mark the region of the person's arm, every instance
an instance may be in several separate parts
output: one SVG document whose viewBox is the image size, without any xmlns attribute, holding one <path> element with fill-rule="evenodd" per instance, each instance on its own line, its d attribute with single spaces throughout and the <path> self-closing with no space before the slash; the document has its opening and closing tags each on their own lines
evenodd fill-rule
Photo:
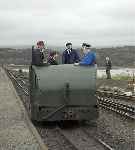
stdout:
<svg viewBox="0 0 135 150">
<path fill-rule="evenodd" d="M 44 59 L 44 55 L 42 51 L 41 54 L 41 59 Z"/>
<path fill-rule="evenodd" d="M 75 62 L 79 62 L 80 60 L 78 53 L 75 51 Z"/>
<path fill-rule="evenodd" d="M 58 65 L 58 63 L 55 59 L 54 64 L 54 65 Z"/>
<path fill-rule="evenodd" d="M 63 64 L 67 63 L 65 61 L 65 52 L 63 52 L 62 57 L 62 64 Z"/>
</svg>

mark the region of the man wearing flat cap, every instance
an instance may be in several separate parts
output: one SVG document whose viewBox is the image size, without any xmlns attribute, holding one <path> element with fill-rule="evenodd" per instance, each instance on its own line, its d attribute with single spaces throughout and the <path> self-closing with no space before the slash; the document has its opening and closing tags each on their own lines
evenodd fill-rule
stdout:
<svg viewBox="0 0 135 150">
<path fill-rule="evenodd" d="M 96 62 L 96 54 L 92 51 L 91 50 L 91 45 L 86 43 L 84 43 L 83 47 L 84 45 L 83 51 L 84 55 L 82 59 L 79 63 L 75 63 L 75 65 L 86 65 L 95 66 Z"/>
<path fill-rule="evenodd" d="M 77 50 L 72 49 L 72 43 L 66 43 L 66 49 L 63 53 L 62 58 L 62 63 L 65 64 L 71 64 L 79 62 L 79 60 L 80 60 L 77 52 L 75 51 Z"/>
</svg>

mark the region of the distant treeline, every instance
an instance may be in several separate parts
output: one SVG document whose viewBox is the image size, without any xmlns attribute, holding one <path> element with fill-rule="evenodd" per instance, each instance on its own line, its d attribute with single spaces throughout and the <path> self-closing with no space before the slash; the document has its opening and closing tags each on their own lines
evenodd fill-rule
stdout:
<svg viewBox="0 0 135 150">
<path fill-rule="evenodd" d="M 111 58 L 113 66 L 130 67 L 135 67 L 135 46 L 125 46 L 125 47 L 107 48 L 99 48 L 101 49 L 93 48 L 93 49 L 96 53 L 97 59 L 97 63 L 99 67 L 101 67 L 105 66 L 105 57 L 108 56 Z M 27 65 L 31 63 L 31 49 L 18 49 L 20 50 L 9 48 L 0 48 L 0 63 L 7 64 L 27 64 Z M 62 54 L 62 51 L 61 52 Z"/>
<path fill-rule="evenodd" d="M 130 67 L 135 67 L 135 46 L 125 46 L 125 47 L 109 48 L 95 49 L 97 56 L 97 62 L 99 66 L 104 66 L 105 62 L 105 57 L 108 56 L 110 57 L 112 61 L 112 65 L 115 66 Z"/>
</svg>

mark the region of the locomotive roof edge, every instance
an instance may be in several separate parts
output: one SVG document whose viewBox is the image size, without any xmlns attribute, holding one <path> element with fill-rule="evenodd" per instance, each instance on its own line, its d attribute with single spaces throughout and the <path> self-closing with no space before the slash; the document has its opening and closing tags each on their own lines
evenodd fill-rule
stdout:
<svg viewBox="0 0 135 150">
<path fill-rule="evenodd" d="M 32 71 L 33 69 L 37 77 L 39 86 L 42 90 L 45 88 L 53 90 L 59 89 L 65 83 L 69 83 L 72 87 L 72 89 L 89 89 L 93 91 L 96 91 L 96 75 L 97 71 L 96 67 L 84 66 L 75 66 L 72 64 L 61 64 L 59 65 L 39 66 L 32 65 Z"/>
</svg>

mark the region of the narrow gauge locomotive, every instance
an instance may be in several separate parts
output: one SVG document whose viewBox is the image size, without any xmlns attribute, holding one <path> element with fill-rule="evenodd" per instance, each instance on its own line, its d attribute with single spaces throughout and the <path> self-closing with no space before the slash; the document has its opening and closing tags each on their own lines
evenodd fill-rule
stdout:
<svg viewBox="0 0 135 150">
<path fill-rule="evenodd" d="M 96 89 L 96 69 L 95 67 L 85 66 L 75 66 L 72 64 L 62 64 L 58 65 L 54 65 L 42 66 L 31 65 L 30 68 L 30 99 L 31 115 L 31 119 L 37 121 L 50 121 L 71 120 L 92 120 L 97 118 L 98 116 L 97 103 L 95 95 Z"/>
</svg>

